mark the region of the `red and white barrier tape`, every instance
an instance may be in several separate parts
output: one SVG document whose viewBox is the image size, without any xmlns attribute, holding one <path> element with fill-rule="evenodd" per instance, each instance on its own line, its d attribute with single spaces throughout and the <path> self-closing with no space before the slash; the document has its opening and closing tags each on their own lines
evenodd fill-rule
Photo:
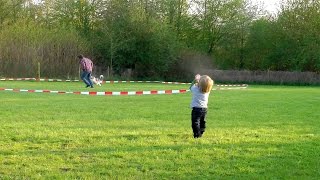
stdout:
<svg viewBox="0 0 320 180">
<path fill-rule="evenodd" d="M 128 95 L 149 95 L 172 94 L 180 94 L 189 92 L 191 90 L 184 90 L 186 89 L 178 90 L 160 90 L 140 91 L 117 91 L 119 92 L 113 91 L 100 92 L 90 91 L 86 91 L 82 92 L 78 91 L 71 92 L 73 91 L 64 91 L 44 90 L 34 90 L 20 89 L 0 88 L 0 91 L 5 91 L 20 92 L 39 93 L 44 93 L 63 94 L 70 94 L 89 95 L 109 96 Z M 213 91 L 216 90 L 227 90 L 246 89 L 247 87 L 248 86 L 244 87 L 224 88 L 218 88 L 212 89 Z"/>
<path fill-rule="evenodd" d="M 213 90 L 236 90 L 245 89 L 249 86 L 243 86 L 241 87 L 234 87 L 220 88 L 220 87 L 212 89 Z"/>
<path fill-rule="evenodd" d="M 159 83 L 162 81 L 103 81 L 103 83 L 109 84 L 118 83 Z"/>
<path fill-rule="evenodd" d="M 66 94 L 71 94 L 92 95 L 103 95 L 107 96 L 124 95 L 145 95 L 166 94 L 176 94 L 189 92 L 190 90 L 183 89 L 181 90 L 162 90 L 140 91 L 121 91 L 115 92 L 109 91 L 103 92 L 87 91 L 83 92 L 77 91 L 74 92 L 70 91 L 65 91 L 43 90 L 34 90 L 20 89 L 0 88 L 0 91 L 26 92 L 35 93 L 45 93 Z M 34 80 L 32 81 L 54 82 L 79 82 L 79 80 L 73 80 L 51 79 L 47 79 L 25 78 L 2 78 L 1 81 L 27 81 Z M 215 85 L 216 88 L 212 89 L 213 91 L 216 90 L 232 90 L 245 89 L 249 86 L 246 84 L 241 84 L 237 85 Z M 153 83 L 174 84 L 192 84 L 190 83 L 171 82 L 153 81 L 104 81 L 104 83 Z"/>
<path fill-rule="evenodd" d="M 222 84 L 216 84 L 213 86 L 222 87 L 242 87 L 249 86 L 246 84 L 229 84 L 231 85 L 225 84 L 226 85 Z M 190 85 L 192 83 L 188 83 L 176 82 L 162 82 L 160 83 L 167 84 L 179 84 L 183 85 L 186 84 Z"/>
<path fill-rule="evenodd" d="M 42 79 L 32 78 L 1 78 L 0 81 L 32 81 L 49 82 L 78 82 L 81 80 L 71 80 L 55 79 L 50 79 L 46 78 Z M 160 83 L 163 81 L 102 81 L 102 82 L 107 84 L 120 83 Z"/>
<path fill-rule="evenodd" d="M 70 80 L 54 79 L 45 79 L 29 78 L 1 78 L 0 81 L 34 81 L 49 82 L 79 82 L 79 80 Z"/>
<path fill-rule="evenodd" d="M 176 94 L 185 93 L 189 91 L 187 90 L 160 90 L 142 91 L 128 91 L 110 92 L 112 91 L 101 92 L 89 91 L 85 92 L 75 91 L 76 92 L 68 91 L 62 91 L 44 90 L 35 90 L 19 89 L 1 88 L 0 87 L 0 91 L 5 91 L 20 92 L 39 93 L 45 93 L 64 94 L 71 94 L 90 95 L 100 95 L 107 96 L 126 95 L 146 95 L 165 94 Z"/>
<path fill-rule="evenodd" d="M 29 80 L 44 82 L 78 82 L 81 80 L 68 80 L 56 79 L 52 79 L 44 78 L 46 79 L 28 78 L 1 78 L 0 81 L 31 81 Z M 120 83 L 154 83 L 171 84 L 185 85 L 189 85 L 192 83 L 174 82 L 173 82 L 155 81 L 104 81 L 102 82 L 107 84 Z M 245 87 L 249 85 L 245 84 L 216 84 L 213 86 L 222 87 Z"/>
<path fill-rule="evenodd" d="M 35 79 L 36 81 L 45 82 L 79 82 L 79 80 L 69 80 L 55 79 Z"/>
<path fill-rule="evenodd" d="M 0 81 L 25 81 L 36 80 L 36 78 L 1 78 Z"/>
</svg>

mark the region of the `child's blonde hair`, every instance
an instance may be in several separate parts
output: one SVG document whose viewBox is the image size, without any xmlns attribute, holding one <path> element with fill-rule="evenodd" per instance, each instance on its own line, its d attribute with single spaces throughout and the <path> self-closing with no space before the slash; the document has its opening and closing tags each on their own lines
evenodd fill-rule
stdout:
<svg viewBox="0 0 320 180">
<path fill-rule="evenodd" d="M 200 90 L 203 92 L 201 93 L 206 93 L 210 92 L 214 83 L 214 82 L 209 76 L 205 75 L 204 75 L 200 77 L 199 84 Z"/>
</svg>

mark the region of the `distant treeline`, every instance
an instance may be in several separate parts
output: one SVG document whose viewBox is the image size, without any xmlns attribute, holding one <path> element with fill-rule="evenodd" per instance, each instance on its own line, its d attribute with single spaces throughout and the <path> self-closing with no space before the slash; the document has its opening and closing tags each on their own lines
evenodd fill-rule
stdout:
<svg viewBox="0 0 320 180">
<path fill-rule="evenodd" d="M 213 77 L 217 83 L 221 82 L 226 83 L 230 83 L 234 84 L 241 83 L 257 84 L 284 85 L 320 85 L 320 75 L 316 73 L 312 72 L 298 72 L 276 71 L 247 71 L 227 70 L 208 70 L 204 72 Z"/>
<path fill-rule="evenodd" d="M 284 2 L 277 14 L 270 15 L 263 11 L 260 7 L 252 5 L 248 0 L 121 0 L 42 0 L 37 2 L 30 0 L 0 0 L 0 76 L 11 77 L 35 77 L 38 72 L 38 62 L 41 66 L 40 75 L 47 77 L 78 78 L 78 61 L 75 57 L 80 53 L 92 59 L 102 73 L 108 73 L 109 78 L 118 77 L 130 71 L 132 78 L 167 79 L 178 78 L 182 76 L 188 77 L 202 68 L 208 69 L 235 70 L 258 72 L 278 71 L 311 72 L 320 73 L 320 1 L 310 0 L 299 0 Z"/>
</svg>

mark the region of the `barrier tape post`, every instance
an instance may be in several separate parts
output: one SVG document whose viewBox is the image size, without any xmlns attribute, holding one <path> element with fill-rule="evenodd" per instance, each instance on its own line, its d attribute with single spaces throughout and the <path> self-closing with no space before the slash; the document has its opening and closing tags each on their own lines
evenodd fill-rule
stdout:
<svg viewBox="0 0 320 180">
<path fill-rule="evenodd" d="M 41 71 L 40 67 L 41 69 L 40 62 L 38 62 L 38 72 L 37 74 L 38 76 L 39 81 L 41 77 L 40 71 L 41 73 Z"/>
</svg>

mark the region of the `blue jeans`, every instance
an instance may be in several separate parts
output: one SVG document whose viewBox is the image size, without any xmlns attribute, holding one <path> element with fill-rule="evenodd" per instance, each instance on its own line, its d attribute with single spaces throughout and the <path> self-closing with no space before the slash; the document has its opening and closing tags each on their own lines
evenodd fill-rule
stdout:
<svg viewBox="0 0 320 180">
<path fill-rule="evenodd" d="M 81 78 L 87 86 L 93 86 L 93 84 L 90 77 L 91 77 L 91 72 L 86 71 L 82 71 Z"/>
<path fill-rule="evenodd" d="M 202 135 L 205 131 L 206 125 L 206 120 L 205 120 L 207 112 L 207 108 L 199 108 L 193 107 L 191 115 L 192 125 L 193 132 L 194 134 L 194 138 L 198 138 L 202 136 Z"/>
</svg>

